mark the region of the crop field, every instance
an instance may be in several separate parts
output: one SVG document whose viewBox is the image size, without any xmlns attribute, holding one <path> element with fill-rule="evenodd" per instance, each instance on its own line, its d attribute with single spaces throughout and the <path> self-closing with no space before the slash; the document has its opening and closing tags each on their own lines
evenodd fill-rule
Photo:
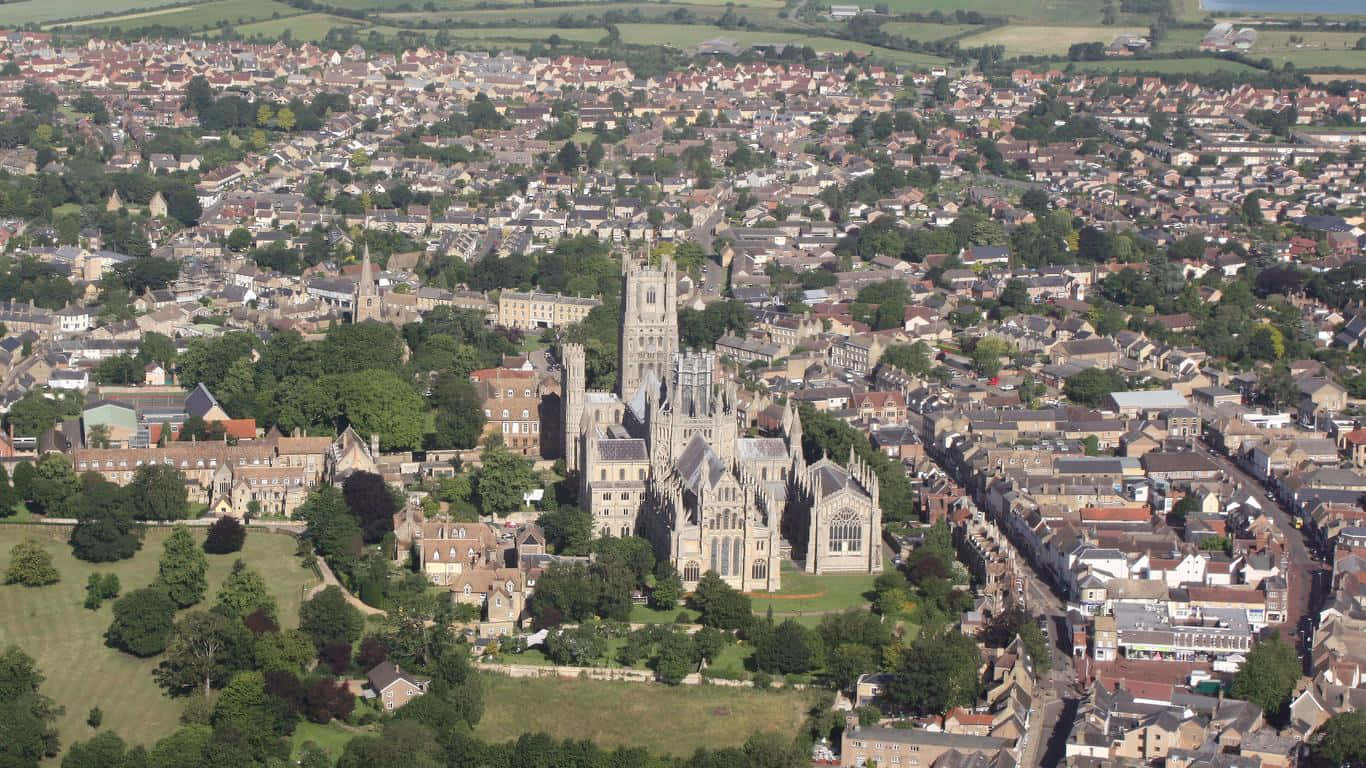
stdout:
<svg viewBox="0 0 1366 768">
<path fill-rule="evenodd" d="M 891 12 L 914 12 L 925 13 L 936 11 L 951 14 L 958 10 L 975 11 L 992 16 L 1005 16 L 1024 23 L 1047 24 L 1100 24 L 1103 2 L 1098 0 L 886 0 Z"/>
<path fill-rule="evenodd" d="M 1116 59 L 1092 62 L 1074 62 L 1075 69 L 1079 71 L 1141 74 L 1145 73 L 1168 74 L 1207 74 L 1223 72 L 1253 72 L 1257 69 L 1238 62 L 1215 57 L 1199 57 L 1197 58 L 1143 60 L 1127 59 Z M 1067 66 L 1067 62 L 1060 62 L 1059 66 Z"/>
<path fill-rule="evenodd" d="M 745 44 L 762 43 L 779 43 L 808 46 L 819 52 L 840 52 L 851 51 L 878 56 L 910 66 L 928 66 L 947 63 L 947 60 L 934 56 L 893 50 L 856 42 L 816 35 L 805 35 L 800 33 L 753 30 L 721 30 L 711 26 L 664 24 L 623 24 L 618 26 L 623 39 L 630 43 L 668 45 L 679 47 L 690 47 L 718 37 L 726 37 Z"/>
<path fill-rule="evenodd" d="M 55 21 L 90 17 L 99 14 L 115 14 L 163 7 L 185 2 L 183 0 L 21 0 L 0 5 L 0 26 L 11 27 L 32 23 L 46 23 Z"/>
<path fill-rule="evenodd" d="M 104 712 L 103 725 L 135 743 L 149 744 L 175 728 L 184 702 L 166 697 L 151 676 L 160 659 L 139 659 L 105 646 L 103 636 L 112 618 L 112 604 L 107 602 L 96 612 L 83 608 L 86 578 L 93 572 L 118 574 L 124 594 L 152 582 L 168 529 L 149 529 L 142 550 L 133 558 L 115 563 L 88 563 L 75 559 L 64 539 L 42 537 L 62 580 L 47 587 L 0 586 L 0 648 L 16 644 L 35 659 L 46 678 L 41 691 L 66 709 L 57 722 L 63 747 L 95 734 L 85 723 L 90 707 L 99 706 Z M 240 557 L 261 572 L 277 601 L 282 625 L 296 626 L 303 593 L 317 581 L 312 572 L 301 567 L 292 537 L 261 532 L 249 533 L 243 552 L 229 555 L 209 555 L 207 599 L 196 608 L 208 609 L 235 559 Z M 0 525 L 0 571 L 8 567 L 10 548 L 25 537 L 37 535 L 31 526 Z"/>
<path fill-rule="evenodd" d="M 170 27 L 193 31 L 217 28 L 226 23 L 243 24 L 260 20 L 299 15 L 299 10 L 276 0 L 217 0 L 189 7 L 160 9 L 113 17 L 85 20 L 72 23 L 71 27 L 104 28 L 117 28 L 127 31 L 154 26 Z"/>
<path fill-rule="evenodd" d="M 882 29 L 889 33 L 899 34 L 914 40 L 933 41 L 970 33 L 983 29 L 980 25 L 940 24 L 929 22 L 908 22 L 892 21 L 884 24 Z"/>
<path fill-rule="evenodd" d="M 1003 45 L 1007 56 L 1030 55 L 1065 55 L 1072 44 L 1098 42 L 1107 44 L 1120 34 L 1146 35 L 1149 30 L 1145 27 L 1096 26 L 1030 26 L 1008 25 L 963 38 L 960 43 L 965 47 L 988 45 Z"/>
<path fill-rule="evenodd" d="M 653 753 L 688 757 L 699 747 L 716 748 L 740 746 L 754 730 L 768 730 L 791 735 L 801 726 L 810 698 L 801 692 L 761 691 L 704 685 L 671 687 L 666 685 L 562 679 L 514 679 L 492 673 L 486 676 L 485 711 L 474 735 L 493 742 L 511 741 L 524 733 L 543 731 L 558 739 L 589 739 L 604 747 L 631 746 L 648 748 Z"/>
</svg>

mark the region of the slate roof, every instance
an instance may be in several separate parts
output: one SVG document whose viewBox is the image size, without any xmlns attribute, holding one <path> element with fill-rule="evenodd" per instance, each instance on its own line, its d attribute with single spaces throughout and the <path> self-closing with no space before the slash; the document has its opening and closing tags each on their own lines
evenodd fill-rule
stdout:
<svg viewBox="0 0 1366 768">
<path fill-rule="evenodd" d="M 608 439 L 597 441 L 599 458 L 604 461 L 645 461 L 648 457 L 644 440 L 638 439 Z"/>
</svg>

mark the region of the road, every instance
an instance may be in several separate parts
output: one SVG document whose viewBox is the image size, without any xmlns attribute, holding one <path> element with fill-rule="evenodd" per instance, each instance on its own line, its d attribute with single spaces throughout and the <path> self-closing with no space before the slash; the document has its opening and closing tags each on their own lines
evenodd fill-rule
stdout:
<svg viewBox="0 0 1366 768">
<path fill-rule="evenodd" d="M 1277 526 L 1288 546 L 1289 560 L 1287 578 L 1288 591 L 1287 620 L 1285 626 L 1292 636 L 1304 617 L 1314 615 L 1313 595 L 1316 578 L 1314 574 L 1324 568 L 1312 556 L 1305 542 L 1302 532 L 1294 527 L 1292 517 L 1280 503 L 1264 494 L 1258 499 Z M 1250 489 L 1264 489 L 1262 482 L 1229 459 L 1206 445 L 1209 456 L 1229 477 L 1235 479 Z"/>
<path fill-rule="evenodd" d="M 1045 617 L 1051 657 L 1051 669 L 1040 681 L 1036 689 L 1035 706 L 1031 712 L 1028 741 L 1022 754 L 1021 765 L 1053 767 L 1061 763 L 1079 701 L 1075 666 L 1072 658 L 1071 638 L 1067 620 L 1066 606 L 1048 587 L 1030 567 L 1025 565 L 1025 591 L 1026 611 L 1032 615 Z"/>
</svg>

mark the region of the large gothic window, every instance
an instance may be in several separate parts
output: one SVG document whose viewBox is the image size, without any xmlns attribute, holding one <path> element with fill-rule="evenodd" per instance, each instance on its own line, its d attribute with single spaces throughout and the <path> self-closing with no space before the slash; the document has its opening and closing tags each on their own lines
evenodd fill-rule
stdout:
<svg viewBox="0 0 1366 768">
<path fill-rule="evenodd" d="M 862 526 L 858 515 L 853 510 L 843 509 L 832 515 L 829 527 L 829 542 L 828 551 L 833 552 L 859 552 L 862 548 Z"/>
<path fill-rule="evenodd" d="M 758 559 L 753 562 L 751 572 L 752 578 L 757 579 L 767 579 L 768 568 L 767 561 L 763 559 Z"/>
<path fill-rule="evenodd" d="M 710 570 L 719 574 L 720 572 L 718 564 L 718 542 L 715 538 L 710 543 Z"/>
<path fill-rule="evenodd" d="M 700 580 L 700 564 L 695 561 L 690 561 L 686 563 L 683 572 L 683 580 L 690 582 L 695 582 Z"/>
<path fill-rule="evenodd" d="M 732 572 L 737 576 L 742 576 L 743 572 L 742 559 L 744 546 L 742 539 L 737 538 L 733 540 L 733 568 Z"/>
<path fill-rule="evenodd" d="M 731 539 L 727 538 L 722 540 L 721 547 L 720 564 L 721 568 L 719 572 L 721 576 L 726 576 L 730 574 L 731 548 Z"/>
</svg>

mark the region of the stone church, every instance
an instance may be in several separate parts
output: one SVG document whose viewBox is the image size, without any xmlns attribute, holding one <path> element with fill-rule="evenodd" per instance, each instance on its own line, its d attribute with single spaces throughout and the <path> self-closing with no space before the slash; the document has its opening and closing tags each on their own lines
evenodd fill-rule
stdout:
<svg viewBox="0 0 1366 768">
<path fill-rule="evenodd" d="M 579 475 L 581 504 L 592 514 L 598 535 L 645 536 L 675 565 L 690 590 L 708 569 L 743 591 L 777 591 L 780 587 L 781 561 L 789 556 L 809 573 L 882 571 L 878 480 L 872 470 L 851 454 L 845 467 L 827 458 L 808 464 L 802 453 L 800 416 L 789 402 L 779 436 L 743 437 L 737 412 L 736 383 L 720 380 L 715 352 L 679 350 L 676 265 L 666 256 L 656 263 L 628 255 L 624 259 L 617 391 L 587 391 L 584 348 L 576 344 L 563 345 L 562 406 L 567 469 Z"/>
</svg>

